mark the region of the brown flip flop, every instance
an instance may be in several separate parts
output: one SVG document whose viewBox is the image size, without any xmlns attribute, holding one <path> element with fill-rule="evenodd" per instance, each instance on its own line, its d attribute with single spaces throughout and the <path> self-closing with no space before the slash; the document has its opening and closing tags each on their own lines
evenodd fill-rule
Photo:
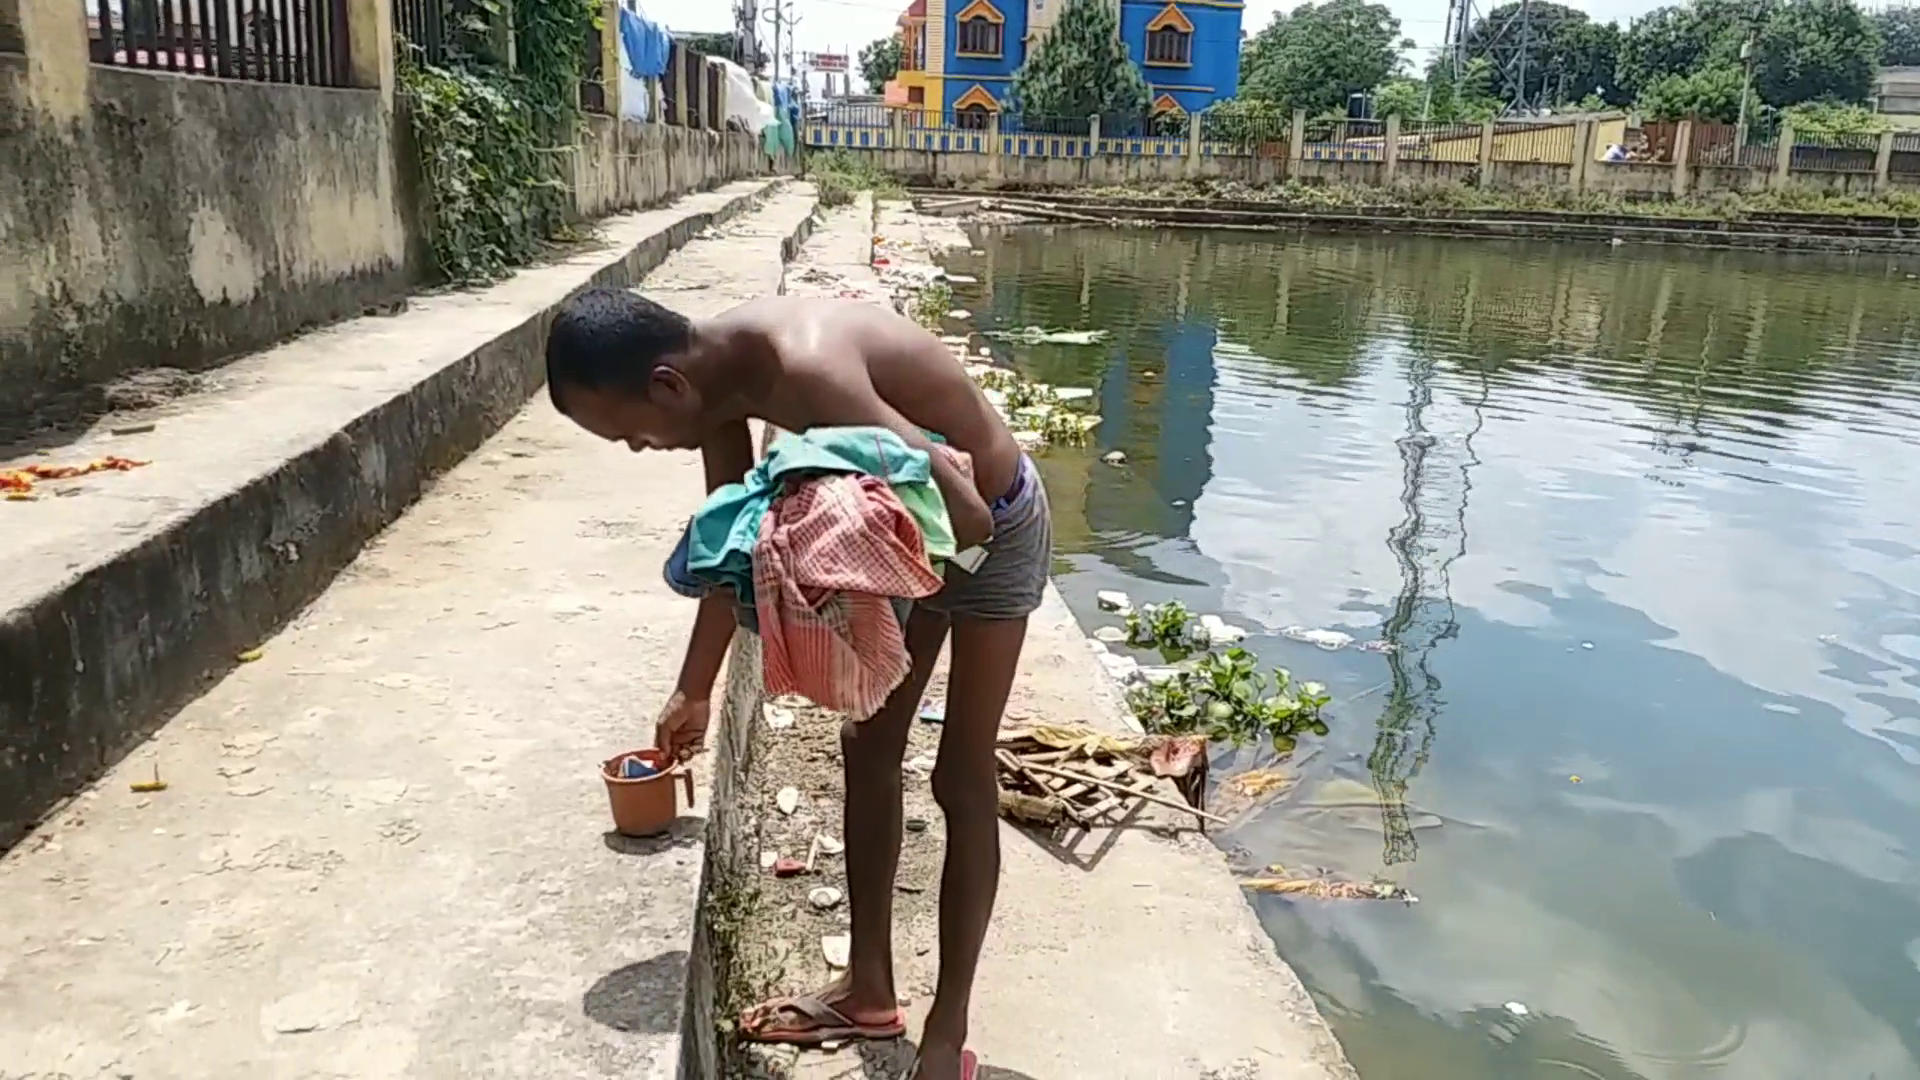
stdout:
<svg viewBox="0 0 1920 1080">
<path fill-rule="evenodd" d="M 880 1041 L 898 1038 L 905 1033 L 905 1016 L 897 1009 L 891 1021 L 880 1024 L 863 1024 L 856 1022 L 815 996 L 799 995 L 762 1003 L 741 1017 L 741 1036 L 745 1041 L 764 1044 L 816 1047 L 823 1043 L 861 1040 Z M 785 1017 L 792 1017 L 806 1022 L 812 1026 L 780 1026 L 779 1021 Z"/>
</svg>

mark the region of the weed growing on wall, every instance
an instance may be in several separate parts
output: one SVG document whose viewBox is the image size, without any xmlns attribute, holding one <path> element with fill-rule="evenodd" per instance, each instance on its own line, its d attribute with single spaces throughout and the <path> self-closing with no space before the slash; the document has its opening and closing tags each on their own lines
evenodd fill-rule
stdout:
<svg viewBox="0 0 1920 1080">
<path fill-rule="evenodd" d="M 477 284 L 498 279 L 537 256 L 544 242 L 565 236 L 568 189 L 564 172 L 580 123 L 578 96 L 583 42 L 596 21 L 595 9 L 583 0 L 522 0 L 512 6 L 514 62 L 510 67 L 494 46 L 483 18 L 458 27 L 445 64 L 415 63 L 412 49 L 403 47 L 398 79 L 407 104 L 426 187 L 429 243 L 438 271 L 452 283 Z M 482 13 L 493 20 L 506 17 L 496 6 Z"/>
<path fill-rule="evenodd" d="M 827 209 L 849 204 L 859 191 L 871 191 L 876 198 L 898 197 L 904 193 L 897 181 L 865 160 L 841 150 L 833 150 L 811 157 L 807 175 L 817 188 L 820 205 Z"/>
</svg>

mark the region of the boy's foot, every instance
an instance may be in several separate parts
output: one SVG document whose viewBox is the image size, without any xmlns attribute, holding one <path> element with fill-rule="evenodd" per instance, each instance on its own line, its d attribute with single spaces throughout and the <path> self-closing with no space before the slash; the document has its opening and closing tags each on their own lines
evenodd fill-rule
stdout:
<svg viewBox="0 0 1920 1080">
<path fill-rule="evenodd" d="M 899 1007 L 863 1008 L 851 1002 L 844 987 L 837 985 L 817 993 L 774 999 L 749 1008 L 740 1018 L 741 1037 L 750 1042 L 811 1047 L 824 1043 L 862 1040 L 875 1041 L 898 1038 L 905 1033 L 905 1018 Z"/>
<path fill-rule="evenodd" d="M 977 1057 L 973 1051 L 963 1049 L 960 1053 L 958 1061 L 958 1072 L 951 1075 L 957 1080 L 976 1080 L 978 1064 Z M 916 1059 L 913 1069 L 909 1072 L 907 1080 L 942 1080 L 932 1070 L 934 1066 L 927 1065 L 928 1051 L 923 1047 L 921 1057 Z"/>
</svg>

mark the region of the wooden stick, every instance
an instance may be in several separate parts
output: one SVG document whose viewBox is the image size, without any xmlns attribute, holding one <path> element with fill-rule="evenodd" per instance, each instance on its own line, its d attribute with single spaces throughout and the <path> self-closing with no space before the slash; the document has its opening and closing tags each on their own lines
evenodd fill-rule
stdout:
<svg viewBox="0 0 1920 1080">
<path fill-rule="evenodd" d="M 996 752 L 997 759 L 1005 766 L 1034 785 L 1043 794 L 1053 793 L 1053 788 L 1034 773 L 1033 769 L 1045 767 L 1028 767 L 1009 751 L 1001 749 Z M 1061 800 L 1063 810 L 1071 820 L 1084 826 L 1086 822 L 1078 808 Z"/>
<path fill-rule="evenodd" d="M 1025 765 L 1021 771 L 1056 776 L 1087 783 L 1112 791 L 1124 793 L 1163 807 L 1192 814 L 1199 818 L 1223 825 L 1231 824 L 1229 819 L 1153 794 L 1125 786 L 1110 780 L 1098 779 L 1078 773 L 1072 773 L 1042 765 Z"/>
</svg>

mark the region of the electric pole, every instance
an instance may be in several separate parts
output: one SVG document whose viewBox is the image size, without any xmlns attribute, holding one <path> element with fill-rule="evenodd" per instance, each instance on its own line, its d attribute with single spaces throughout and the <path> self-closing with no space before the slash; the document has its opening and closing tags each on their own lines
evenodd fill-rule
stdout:
<svg viewBox="0 0 1920 1080">
<path fill-rule="evenodd" d="M 758 12 L 756 0 L 738 0 L 735 6 L 736 32 L 736 61 L 749 71 L 759 75 L 760 69 L 759 62 L 761 54 L 757 44 Z"/>
<path fill-rule="evenodd" d="M 1748 117 L 1748 100 L 1751 95 L 1751 86 L 1753 74 L 1752 54 L 1753 50 L 1753 40 L 1751 31 L 1740 47 L 1740 57 L 1744 68 L 1743 84 L 1736 127 L 1735 154 L 1735 162 L 1742 162 L 1741 155 L 1746 144 Z"/>
<path fill-rule="evenodd" d="M 782 59 L 786 61 L 787 74 L 791 76 L 794 72 L 789 42 L 792 33 L 799 21 L 794 12 L 794 0 L 770 0 L 770 11 L 762 13 L 762 18 L 773 27 L 772 79 L 776 82 L 780 80 Z"/>
<path fill-rule="evenodd" d="M 1528 92 L 1527 81 L 1529 55 L 1531 44 L 1531 21 L 1530 0 L 1521 0 L 1520 21 L 1520 44 L 1518 60 L 1518 76 L 1516 86 L 1516 103 L 1521 113 L 1531 112 L 1531 97 Z"/>
</svg>

